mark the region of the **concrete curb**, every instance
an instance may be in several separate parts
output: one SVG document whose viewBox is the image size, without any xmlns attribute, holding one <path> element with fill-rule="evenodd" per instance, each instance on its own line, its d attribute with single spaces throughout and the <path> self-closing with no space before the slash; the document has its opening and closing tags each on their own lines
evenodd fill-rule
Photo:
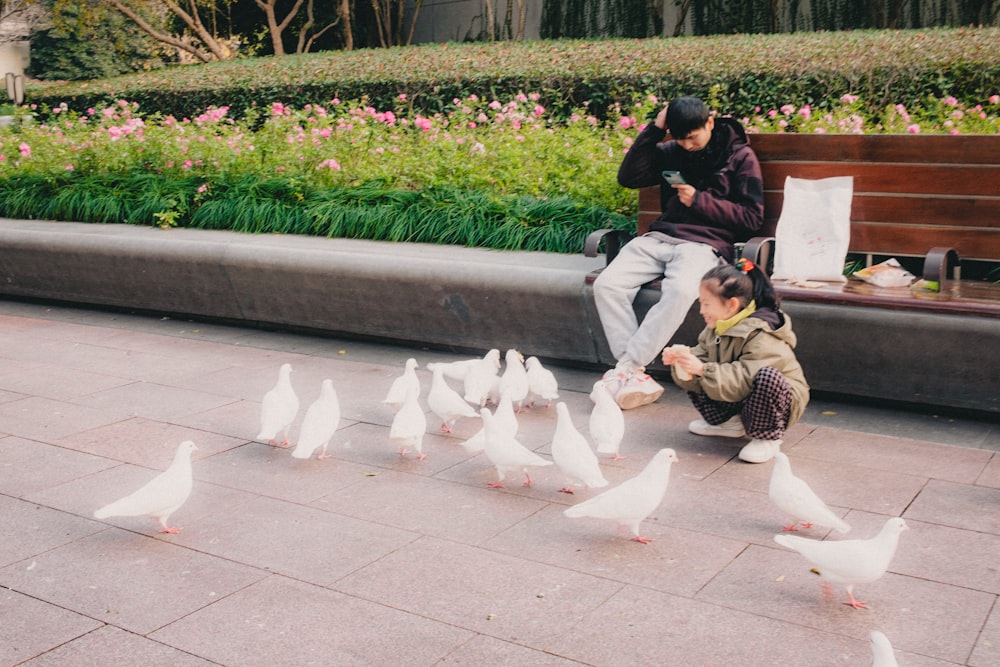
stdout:
<svg viewBox="0 0 1000 667">
<path fill-rule="evenodd" d="M 584 279 L 604 259 L 552 253 L 491 250 L 451 246 L 276 235 L 252 235 L 219 230 L 161 229 L 127 225 L 40 221 L 0 220 L 0 294 L 290 327 L 467 350 L 515 347 L 530 356 L 598 364 L 600 346 L 606 347 Z"/>
</svg>

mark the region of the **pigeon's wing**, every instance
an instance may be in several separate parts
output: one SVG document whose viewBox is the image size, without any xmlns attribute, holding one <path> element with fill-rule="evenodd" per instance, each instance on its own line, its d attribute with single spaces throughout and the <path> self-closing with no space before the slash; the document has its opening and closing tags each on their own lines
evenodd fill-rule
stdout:
<svg viewBox="0 0 1000 667">
<path fill-rule="evenodd" d="M 192 479 L 190 475 L 182 475 L 178 470 L 168 470 L 159 474 L 133 493 L 103 507 L 94 513 L 95 518 L 104 518 L 118 516 L 131 516 L 158 515 L 171 512 L 182 505 L 190 494 L 192 487 Z"/>
<path fill-rule="evenodd" d="M 889 560 L 879 553 L 877 543 L 872 540 L 821 541 L 792 535 L 776 535 L 774 539 L 778 543 L 799 552 L 804 558 L 819 569 L 821 576 L 835 583 L 850 584 L 871 582 L 879 578 L 885 571 Z"/>
</svg>

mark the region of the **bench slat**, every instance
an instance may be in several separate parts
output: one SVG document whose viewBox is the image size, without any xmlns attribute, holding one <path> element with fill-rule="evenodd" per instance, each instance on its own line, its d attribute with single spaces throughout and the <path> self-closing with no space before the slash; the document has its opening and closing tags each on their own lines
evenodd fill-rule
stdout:
<svg viewBox="0 0 1000 667">
<path fill-rule="evenodd" d="M 762 161 L 779 161 L 786 160 L 800 162 L 821 160 L 851 162 L 886 162 L 939 163 L 996 165 L 1000 149 L 1000 135 L 971 135 L 957 136 L 935 135 L 914 136 L 910 135 L 830 135 L 805 134 L 752 134 L 751 145 Z"/>
<path fill-rule="evenodd" d="M 761 162 L 765 187 L 777 189 L 782 188 L 787 176 L 805 179 L 817 179 L 850 175 L 854 177 L 854 193 L 907 193 L 927 195 L 963 195 L 992 197 L 1000 193 L 1000 166 L 961 166 L 928 164 L 920 165 L 877 163 L 805 162 L 769 162 Z"/>
</svg>

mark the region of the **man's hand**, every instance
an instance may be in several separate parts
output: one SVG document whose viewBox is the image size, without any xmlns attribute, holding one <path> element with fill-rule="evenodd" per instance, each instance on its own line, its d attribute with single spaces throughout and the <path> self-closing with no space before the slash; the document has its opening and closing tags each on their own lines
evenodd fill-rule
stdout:
<svg viewBox="0 0 1000 667">
<path fill-rule="evenodd" d="M 659 128 L 663 130 L 667 130 L 666 121 L 667 112 L 668 106 L 665 106 L 658 114 L 655 119 L 654 124 Z"/>
<path fill-rule="evenodd" d="M 696 194 L 696 189 L 691 184 L 675 184 L 671 186 L 677 191 L 677 196 L 681 203 L 687 207 L 689 207 L 693 204 Z"/>
</svg>

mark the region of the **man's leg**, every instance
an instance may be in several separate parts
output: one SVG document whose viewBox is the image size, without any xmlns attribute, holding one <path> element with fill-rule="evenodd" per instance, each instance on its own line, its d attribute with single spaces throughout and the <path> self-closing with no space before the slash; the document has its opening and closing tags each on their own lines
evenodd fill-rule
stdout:
<svg viewBox="0 0 1000 667">
<path fill-rule="evenodd" d="M 594 296 L 599 317 L 612 354 L 616 360 L 622 360 L 626 353 L 626 347 L 639 326 L 633 307 L 633 300 L 642 285 L 663 275 L 664 268 L 663 247 L 669 245 L 649 237 L 637 237 L 625 245 L 617 256 L 599 275 L 594 284 Z M 633 359 L 639 366 L 646 362 Z"/>
<path fill-rule="evenodd" d="M 626 344 L 623 355 L 643 367 L 655 360 L 683 322 L 691 306 L 697 299 L 701 278 L 721 261 L 710 246 L 697 243 L 670 244 L 661 242 L 662 249 L 658 255 L 664 260 L 660 299 L 648 312 Z"/>
</svg>

